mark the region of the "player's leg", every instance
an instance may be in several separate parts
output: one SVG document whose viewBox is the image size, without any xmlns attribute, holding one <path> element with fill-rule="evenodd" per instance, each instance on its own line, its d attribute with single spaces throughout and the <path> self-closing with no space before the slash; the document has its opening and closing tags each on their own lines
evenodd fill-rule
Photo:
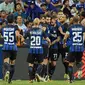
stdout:
<svg viewBox="0 0 85 85">
<path fill-rule="evenodd" d="M 43 69 L 42 74 L 43 72 L 43 77 L 46 77 L 48 73 L 48 66 L 47 68 L 48 64 L 48 57 L 49 49 L 47 45 L 44 45 L 43 48 L 43 52 L 44 50 L 43 54 L 44 58 L 43 63 Z"/>
<path fill-rule="evenodd" d="M 28 64 L 28 71 L 30 83 L 32 83 L 34 78 L 34 75 L 33 68 L 35 57 L 34 59 L 35 55 L 29 53 L 28 56 L 27 60 Z"/>
<path fill-rule="evenodd" d="M 10 64 L 10 75 L 8 83 L 11 83 L 11 81 L 13 77 L 15 70 L 15 64 L 17 53 L 17 51 L 11 51 Z"/>
<path fill-rule="evenodd" d="M 69 82 L 72 83 L 73 79 L 73 68 L 75 60 L 75 53 L 73 52 L 69 52 L 67 59 L 67 61 L 69 61 L 68 69 L 68 73 L 70 78 Z"/>
<path fill-rule="evenodd" d="M 65 62 L 65 58 L 69 55 L 68 54 L 67 48 L 63 48 L 62 53 L 61 51 L 62 58 L 62 62 L 64 66 L 65 70 L 64 78 L 68 79 L 68 64 L 69 63 Z"/>
<path fill-rule="evenodd" d="M 51 49 L 50 53 L 51 52 L 52 53 L 48 56 L 50 56 L 51 63 L 49 65 L 49 74 L 51 80 L 52 76 L 54 73 L 56 67 L 57 55 L 58 51 L 57 53 L 57 49 Z"/>
<path fill-rule="evenodd" d="M 42 80 L 43 81 L 44 81 L 41 77 L 41 76 L 43 69 L 43 61 L 44 59 L 43 54 L 37 54 L 36 57 L 39 64 L 37 68 L 36 73 L 35 75 L 38 82 Z"/>
<path fill-rule="evenodd" d="M 78 69 L 78 79 L 81 79 L 82 77 L 82 68 L 81 70 L 82 63 L 81 62 L 83 53 L 81 52 L 75 53 L 78 54 L 74 57 L 76 57 L 76 65 Z"/>
<path fill-rule="evenodd" d="M 4 74 L 4 80 L 8 82 L 10 73 L 10 52 L 8 51 L 3 51 L 4 62 L 3 66 L 4 64 L 4 71 L 3 76 Z"/>
</svg>

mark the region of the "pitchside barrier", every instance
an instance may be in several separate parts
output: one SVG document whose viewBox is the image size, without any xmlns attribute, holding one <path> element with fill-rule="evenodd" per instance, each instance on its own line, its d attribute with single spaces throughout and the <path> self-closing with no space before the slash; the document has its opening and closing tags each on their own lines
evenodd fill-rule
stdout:
<svg viewBox="0 0 85 85">
<path fill-rule="evenodd" d="M 29 79 L 28 72 L 28 65 L 26 61 L 28 54 L 28 48 L 24 48 L 20 47 L 22 48 L 18 48 L 18 53 L 16 61 L 16 66 L 15 70 L 16 68 L 15 73 L 13 79 L 14 79 L 18 80 L 16 79 L 21 80 Z M 63 80 L 64 78 L 63 79 L 64 73 L 64 67 L 62 63 L 61 56 L 60 56 L 59 60 L 57 62 L 56 69 L 54 74 L 52 78 L 55 80 Z M 85 50 L 82 57 L 82 64 L 83 62 L 82 69 L 82 78 L 85 78 Z M 3 47 L 0 47 L 0 78 L 2 78 L 2 61 L 3 63 L 2 56 L 2 52 L 1 48 Z M 78 75 L 76 66 L 74 66 L 74 75 L 77 79 L 77 75 Z"/>
</svg>

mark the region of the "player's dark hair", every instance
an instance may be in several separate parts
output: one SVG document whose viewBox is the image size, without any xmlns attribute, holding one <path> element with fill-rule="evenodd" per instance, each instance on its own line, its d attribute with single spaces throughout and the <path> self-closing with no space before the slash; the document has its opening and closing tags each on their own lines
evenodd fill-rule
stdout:
<svg viewBox="0 0 85 85">
<path fill-rule="evenodd" d="M 40 18 L 44 18 L 42 17 L 46 18 L 46 15 L 45 14 L 41 14 L 40 17 Z"/>
<path fill-rule="evenodd" d="M 29 20 L 25 22 L 26 27 L 29 23 L 33 23 L 33 21 L 32 20 Z"/>
<path fill-rule="evenodd" d="M 55 16 L 51 16 L 51 19 L 56 19 L 58 17 L 54 15 Z"/>
<path fill-rule="evenodd" d="M 7 16 L 7 19 L 8 23 L 13 23 L 14 22 L 14 18 L 13 14 L 11 14 Z"/>
<path fill-rule="evenodd" d="M 70 0 L 64 0 L 63 3 L 64 4 L 68 1 Z"/>
</svg>

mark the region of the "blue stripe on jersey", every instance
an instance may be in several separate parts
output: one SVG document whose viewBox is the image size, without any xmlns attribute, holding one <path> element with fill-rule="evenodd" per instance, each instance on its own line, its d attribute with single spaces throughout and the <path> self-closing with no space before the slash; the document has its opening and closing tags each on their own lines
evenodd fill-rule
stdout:
<svg viewBox="0 0 85 85">
<path fill-rule="evenodd" d="M 34 54 L 42 54 L 43 53 L 43 49 L 42 45 L 43 37 L 45 37 L 45 34 L 43 34 L 42 29 L 38 28 L 34 28 L 30 30 L 29 33 L 30 36 L 29 37 L 30 44 L 29 49 L 29 53 Z"/>
<path fill-rule="evenodd" d="M 4 44 L 2 50 L 10 50 L 17 51 L 17 46 L 15 45 L 11 45 L 11 46 L 7 44 Z"/>
<path fill-rule="evenodd" d="M 43 49 L 41 48 L 37 49 L 39 48 L 30 48 L 29 51 L 29 53 L 36 54 L 43 54 Z"/>
<path fill-rule="evenodd" d="M 74 25 L 69 28 L 71 43 L 70 48 L 70 52 L 83 52 L 84 50 L 84 43 L 83 34 L 85 31 L 84 32 L 84 27 L 78 24 Z"/>
<path fill-rule="evenodd" d="M 83 52 L 84 50 L 84 46 L 71 46 L 70 48 L 70 52 Z"/>
</svg>

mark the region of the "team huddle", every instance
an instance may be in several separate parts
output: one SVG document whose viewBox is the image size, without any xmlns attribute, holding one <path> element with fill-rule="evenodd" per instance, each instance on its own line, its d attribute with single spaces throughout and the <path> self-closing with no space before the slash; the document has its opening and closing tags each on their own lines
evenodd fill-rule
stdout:
<svg viewBox="0 0 85 85">
<path fill-rule="evenodd" d="M 79 78 L 81 78 L 81 63 L 83 51 L 84 51 L 85 29 L 80 23 L 79 16 L 74 16 L 72 22 L 71 21 L 69 25 L 66 21 L 67 16 L 60 11 L 59 13 L 61 13 L 61 15 L 60 19 L 58 15 L 60 22 L 58 22 L 57 17 L 54 15 L 50 16 L 49 14 L 43 15 L 39 18 L 35 18 L 33 22 L 33 26 L 28 30 L 24 36 L 23 37 L 20 33 L 21 30 L 15 25 L 14 24 L 14 20 L 13 15 L 8 15 L 7 19 L 8 23 L 8 25 L 0 30 L 0 32 L 4 39 L 3 52 L 4 62 L 3 67 L 4 65 L 3 79 L 9 83 L 11 83 L 12 79 L 15 69 L 15 62 L 17 54 L 17 47 L 16 42 L 17 44 L 17 38 L 20 38 L 22 43 L 24 44 L 25 40 L 29 38 L 29 42 L 26 42 L 29 44 L 28 51 L 28 55 L 27 59 L 28 65 L 28 72 L 30 80 L 30 82 L 33 82 L 35 80 L 39 82 L 41 81 L 45 82 L 51 80 L 54 73 L 55 72 L 56 64 L 61 53 L 62 58 L 62 62 L 65 68 L 64 77 L 64 78 L 68 79 L 70 83 L 72 83 L 74 79 L 73 72 L 73 67 L 75 62 L 79 72 L 78 77 Z"/>
</svg>

